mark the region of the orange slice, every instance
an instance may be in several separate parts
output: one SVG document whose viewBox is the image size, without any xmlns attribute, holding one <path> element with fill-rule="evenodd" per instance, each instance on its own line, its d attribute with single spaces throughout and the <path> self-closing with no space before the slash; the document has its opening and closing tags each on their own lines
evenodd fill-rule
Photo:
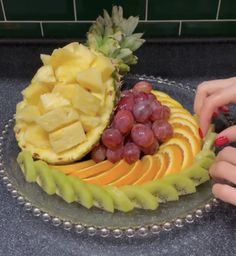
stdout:
<svg viewBox="0 0 236 256">
<path fill-rule="evenodd" d="M 186 109 L 182 107 L 175 107 L 177 108 L 173 108 L 172 107 L 171 112 L 172 115 L 176 113 L 181 113 L 192 116 L 190 112 Z"/>
<path fill-rule="evenodd" d="M 183 108 L 183 106 L 176 100 L 171 97 L 167 94 L 163 92 L 157 91 L 152 91 L 152 92 L 156 97 L 163 105 L 167 105 Z"/>
<path fill-rule="evenodd" d="M 182 120 L 185 120 L 191 123 L 193 127 L 194 126 L 197 130 L 198 129 L 198 125 L 195 120 L 192 116 L 185 114 L 187 113 L 179 112 L 174 112 L 176 113 L 171 113 L 171 115 L 169 119 L 169 121 L 170 123 L 174 121 L 177 122 L 182 122 Z"/>
<path fill-rule="evenodd" d="M 134 182 L 142 176 L 144 169 L 145 171 L 146 166 L 144 166 L 144 162 L 140 160 L 137 160 L 133 165 L 129 172 L 127 174 L 113 182 L 108 185 L 111 185 L 119 187 L 125 185 L 133 184 Z"/>
<path fill-rule="evenodd" d="M 81 178 L 87 178 L 93 176 L 94 176 L 107 170 L 112 168 L 114 165 L 113 163 L 107 160 L 100 162 L 92 166 L 82 169 L 75 171 L 71 173 L 70 174 L 70 175 L 75 176 L 79 176 Z"/>
<path fill-rule="evenodd" d="M 105 185 L 110 183 L 118 179 L 126 174 L 132 167 L 132 165 L 128 164 L 125 160 L 121 160 L 110 169 L 98 175 L 85 179 L 88 183 L 91 183 L 101 185 Z"/>
<path fill-rule="evenodd" d="M 69 174 L 75 171 L 89 167 L 96 164 L 93 160 L 88 160 L 86 161 L 78 162 L 73 164 L 67 165 L 49 165 L 49 167 L 55 170 L 61 171 L 62 172 L 66 174 Z"/>
<path fill-rule="evenodd" d="M 147 160 L 149 163 L 146 170 L 142 176 L 137 180 L 134 183 L 135 185 L 142 184 L 153 179 L 155 176 L 157 172 L 160 168 L 160 162 L 159 158 L 151 156 L 152 155 L 147 155 L 143 157 L 142 160 L 143 161 Z"/>
<path fill-rule="evenodd" d="M 172 126 L 173 128 L 178 127 L 188 127 L 189 131 L 190 129 L 191 131 L 197 139 L 200 139 L 199 133 L 198 131 L 198 127 L 197 127 L 191 123 L 191 122 L 185 119 L 182 119 L 182 120 L 179 118 L 174 118 L 169 121 L 169 122 Z"/>
<path fill-rule="evenodd" d="M 183 159 L 182 164 L 182 168 L 180 169 L 183 169 L 191 165 L 194 159 L 191 146 L 187 139 L 188 138 L 182 137 L 173 137 L 166 142 L 160 147 L 160 151 L 163 148 L 168 146 L 169 148 L 169 145 L 177 145 L 182 151 Z"/>
<path fill-rule="evenodd" d="M 200 140 L 197 138 L 195 136 L 191 131 L 192 130 L 187 129 L 187 127 L 183 126 L 181 127 L 175 127 L 173 137 L 179 137 L 179 135 L 184 137 L 187 138 L 191 146 L 193 155 L 195 156 L 201 149 L 201 140 Z"/>
<path fill-rule="evenodd" d="M 168 154 L 161 152 L 163 153 L 158 152 L 157 154 L 153 155 L 153 158 L 158 158 L 158 159 L 160 163 L 160 167 L 153 179 L 154 180 L 158 179 L 164 175 L 168 166 L 169 160 Z"/>
<path fill-rule="evenodd" d="M 168 155 L 169 161 L 168 165 L 166 169 L 166 171 L 164 175 L 165 176 L 169 174 L 174 173 L 180 172 L 182 168 L 183 158 L 183 153 L 181 149 L 178 145 L 170 145 L 167 147 L 162 147 L 164 148 L 160 149 L 160 153 L 165 153 Z"/>
<path fill-rule="evenodd" d="M 161 98 L 160 101 L 163 105 L 169 106 L 170 108 L 174 107 L 172 108 L 183 108 L 183 106 L 177 101 L 170 98 Z"/>
</svg>

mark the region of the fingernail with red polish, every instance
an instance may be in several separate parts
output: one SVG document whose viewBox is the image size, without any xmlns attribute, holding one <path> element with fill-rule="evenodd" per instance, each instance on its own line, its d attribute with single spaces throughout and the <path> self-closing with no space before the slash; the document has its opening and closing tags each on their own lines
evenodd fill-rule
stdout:
<svg viewBox="0 0 236 256">
<path fill-rule="evenodd" d="M 218 113 L 214 112 L 212 116 L 212 118 L 217 118 L 218 117 Z"/>
<path fill-rule="evenodd" d="M 201 129 L 201 128 L 198 129 L 200 137 L 202 140 L 204 136 L 203 137 L 203 133 Z"/>
<path fill-rule="evenodd" d="M 223 136 L 220 137 L 215 140 L 215 145 L 218 146 L 223 146 L 229 143 L 229 139 L 227 137 Z"/>
<path fill-rule="evenodd" d="M 229 107 L 227 106 L 223 106 L 218 109 L 222 112 L 226 112 L 226 113 L 230 111 Z"/>
</svg>

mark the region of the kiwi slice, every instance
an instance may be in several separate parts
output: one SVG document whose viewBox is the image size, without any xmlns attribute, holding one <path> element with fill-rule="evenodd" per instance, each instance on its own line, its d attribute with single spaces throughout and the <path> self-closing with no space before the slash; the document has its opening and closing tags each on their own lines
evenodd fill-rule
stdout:
<svg viewBox="0 0 236 256">
<path fill-rule="evenodd" d="M 158 197 L 160 202 L 175 201 L 179 200 L 179 195 L 176 189 L 171 185 L 161 180 L 155 180 L 146 183 L 142 185 L 143 188 L 150 193 L 156 197 Z"/>
<path fill-rule="evenodd" d="M 107 186 L 103 188 L 109 193 L 109 194 L 113 200 L 114 204 L 114 208 L 119 210 L 123 212 L 128 212 L 134 209 L 134 203 L 132 202 L 131 201 L 124 192 L 116 187 L 112 186 Z"/>
<path fill-rule="evenodd" d="M 214 159 L 206 157 L 203 157 L 203 158 L 197 161 L 196 164 L 197 164 L 201 167 L 206 168 L 204 169 L 209 169 L 212 164 L 214 161 Z"/>
<path fill-rule="evenodd" d="M 22 151 L 18 154 L 17 161 L 24 175 L 27 182 L 36 182 L 37 177 L 37 173 L 34 165 L 34 161 L 30 152 L 26 151 Z"/>
<path fill-rule="evenodd" d="M 136 207 L 146 209 L 154 210 L 158 208 L 159 204 L 159 203 L 158 199 L 149 192 L 140 186 L 128 185 L 127 185 L 120 188 L 128 197 L 135 205 Z"/>
<path fill-rule="evenodd" d="M 38 175 L 36 181 L 39 185 L 47 194 L 52 195 L 56 193 L 57 189 L 56 183 L 55 182 L 51 171 L 48 166 L 45 162 L 41 160 L 38 160 L 34 162 L 34 164 L 35 168 Z"/>
<path fill-rule="evenodd" d="M 211 132 L 206 135 L 202 149 L 203 150 L 210 150 L 214 148 L 214 144 L 215 138 L 217 134 L 213 132 Z"/>
<path fill-rule="evenodd" d="M 183 195 L 190 194 L 196 192 L 196 190 L 195 183 L 189 178 L 179 173 L 177 174 L 169 175 L 162 178 L 162 181 L 164 181 L 175 187 L 179 195 Z"/>
<path fill-rule="evenodd" d="M 203 150 L 196 155 L 195 160 L 195 164 L 197 164 L 202 167 L 206 169 L 208 169 L 211 165 L 213 162 L 215 158 L 215 154 L 212 150 L 206 149 L 204 150 Z"/>
<path fill-rule="evenodd" d="M 105 210 L 109 212 L 114 212 L 114 204 L 112 198 L 103 187 L 93 184 L 89 183 L 91 184 L 88 183 L 87 186 L 93 197 L 94 203 L 94 205 Z"/>
<path fill-rule="evenodd" d="M 74 191 L 75 191 L 76 197 L 76 201 L 80 203 L 80 204 L 89 209 L 93 206 L 93 198 L 92 194 L 88 189 L 86 185 L 80 178 L 71 176 L 66 176 Z"/>
<path fill-rule="evenodd" d="M 215 157 L 215 153 L 211 150 L 201 150 L 195 157 L 195 162 L 196 162 L 201 159 L 205 157 L 214 159 Z"/>
<path fill-rule="evenodd" d="M 69 182 L 68 178 L 65 174 L 61 172 L 56 170 L 50 169 L 51 174 L 55 182 L 57 188 L 56 193 L 58 195 L 64 199 L 67 203 L 71 203 L 76 201 L 77 199 L 76 193 L 73 189 L 70 182 Z"/>
<path fill-rule="evenodd" d="M 197 164 L 194 164 L 190 167 L 186 169 L 181 172 L 182 175 L 186 176 L 192 180 L 195 184 L 197 186 L 205 182 L 210 179 L 210 178 L 209 174 L 207 170 L 200 166 L 196 163 Z"/>
</svg>

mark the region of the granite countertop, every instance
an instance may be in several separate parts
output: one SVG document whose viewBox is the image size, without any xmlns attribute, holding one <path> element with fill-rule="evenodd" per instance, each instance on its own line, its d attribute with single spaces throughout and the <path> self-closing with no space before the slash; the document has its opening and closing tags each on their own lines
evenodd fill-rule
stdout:
<svg viewBox="0 0 236 256">
<path fill-rule="evenodd" d="M 10 195 L 0 181 L 0 256 L 25 255 L 56 255 L 60 256 L 65 255 L 140 255 L 189 255 L 236 255 L 236 208 L 222 203 L 207 215 L 191 224 L 186 225 L 180 229 L 176 229 L 170 232 L 164 232 L 154 237 L 123 239 L 90 237 L 85 234 L 78 235 L 45 223 L 23 210 Z M 132 68 L 132 73 L 144 74 L 157 76 L 196 86 L 202 81 L 210 79 L 230 77 L 236 75 L 236 40 L 184 40 L 179 41 L 167 40 L 146 43 L 144 47 L 138 51 L 139 64 Z M 14 113 L 15 105 L 21 98 L 20 92 L 28 83 L 32 75 L 40 65 L 39 53 L 50 53 L 53 48 L 64 45 L 65 41 L 1 41 L 0 46 L 0 129 L 1 131 L 5 123 Z"/>
</svg>

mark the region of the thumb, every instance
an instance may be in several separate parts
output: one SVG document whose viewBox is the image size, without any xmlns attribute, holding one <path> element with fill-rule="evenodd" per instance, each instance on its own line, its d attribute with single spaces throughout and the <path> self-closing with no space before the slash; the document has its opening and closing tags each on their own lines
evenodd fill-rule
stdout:
<svg viewBox="0 0 236 256">
<path fill-rule="evenodd" d="M 236 125 L 235 125 L 233 126 L 232 126 L 224 130 L 217 135 L 216 140 L 215 142 L 216 146 L 222 146 L 227 144 L 231 142 L 235 142 L 236 140 Z"/>
</svg>

